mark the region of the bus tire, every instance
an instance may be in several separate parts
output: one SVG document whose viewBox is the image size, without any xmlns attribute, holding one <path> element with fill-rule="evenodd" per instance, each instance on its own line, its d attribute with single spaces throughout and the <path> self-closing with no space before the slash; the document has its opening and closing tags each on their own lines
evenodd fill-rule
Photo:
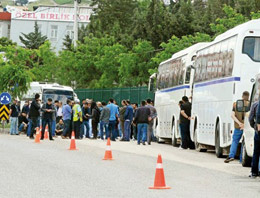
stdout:
<svg viewBox="0 0 260 198">
<path fill-rule="evenodd" d="M 244 138 L 242 142 L 243 147 L 242 152 L 242 166 L 245 167 L 251 167 L 251 164 L 252 158 L 248 156 L 246 149 Z"/>
<path fill-rule="evenodd" d="M 197 127 L 195 127 L 194 134 L 194 138 L 195 150 L 199 152 L 205 152 L 208 150 L 206 148 L 202 148 L 201 144 L 199 142 L 198 144 L 197 135 Z"/>
<path fill-rule="evenodd" d="M 176 139 L 175 129 L 175 125 L 173 125 L 172 130 L 172 146 L 174 147 L 178 147 L 177 138 Z"/>
<path fill-rule="evenodd" d="M 223 150 L 220 146 L 220 125 L 218 121 L 217 123 L 215 135 L 215 153 L 218 158 L 224 157 L 223 156 Z"/>
</svg>

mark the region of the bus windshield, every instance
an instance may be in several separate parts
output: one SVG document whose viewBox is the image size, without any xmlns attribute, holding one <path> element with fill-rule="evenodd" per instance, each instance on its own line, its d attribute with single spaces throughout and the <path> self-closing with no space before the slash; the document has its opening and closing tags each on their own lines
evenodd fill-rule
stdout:
<svg viewBox="0 0 260 198">
<path fill-rule="evenodd" d="M 243 49 L 243 53 L 248 55 L 253 61 L 260 61 L 260 37 L 246 37 L 244 40 Z"/>
<path fill-rule="evenodd" d="M 47 102 L 48 98 L 52 98 L 53 101 L 57 100 L 63 102 L 61 103 L 66 104 L 67 99 L 69 99 L 73 100 L 73 91 L 65 90 L 60 90 L 48 89 L 44 89 L 43 92 L 42 96 L 42 100 L 44 103 Z"/>
</svg>

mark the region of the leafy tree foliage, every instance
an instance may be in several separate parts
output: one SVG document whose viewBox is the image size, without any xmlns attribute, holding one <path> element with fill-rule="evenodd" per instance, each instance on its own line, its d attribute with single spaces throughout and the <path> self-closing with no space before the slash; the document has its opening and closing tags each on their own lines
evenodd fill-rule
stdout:
<svg viewBox="0 0 260 198">
<path fill-rule="evenodd" d="M 21 41 L 24 45 L 26 48 L 31 49 L 37 49 L 47 40 L 47 36 L 43 36 L 39 30 L 39 27 L 36 21 L 35 23 L 34 30 L 35 31 L 28 34 L 26 34 L 22 33 L 23 36 L 19 36 L 19 37 Z"/>
</svg>

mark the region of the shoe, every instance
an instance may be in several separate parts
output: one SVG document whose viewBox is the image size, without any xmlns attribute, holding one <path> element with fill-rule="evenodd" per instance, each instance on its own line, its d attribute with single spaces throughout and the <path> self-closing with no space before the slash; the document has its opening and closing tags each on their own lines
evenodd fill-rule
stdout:
<svg viewBox="0 0 260 198">
<path fill-rule="evenodd" d="M 116 142 L 116 140 L 114 139 L 112 139 L 110 140 Z"/>
<path fill-rule="evenodd" d="M 44 140 L 44 138 L 42 138 L 39 140 Z"/>
<path fill-rule="evenodd" d="M 61 136 L 62 139 L 66 139 L 66 137 L 65 136 Z"/>
<path fill-rule="evenodd" d="M 20 135 L 18 134 L 20 133 L 16 134 L 16 135 Z"/>
<path fill-rule="evenodd" d="M 146 145 L 144 141 L 142 144 L 145 145 Z"/>
<path fill-rule="evenodd" d="M 257 174 L 251 173 L 249 176 L 249 178 L 255 179 L 259 176 Z"/>
<path fill-rule="evenodd" d="M 224 162 L 224 163 L 228 163 L 235 160 L 233 159 L 235 158 L 228 157 Z"/>
<path fill-rule="evenodd" d="M 34 137 L 32 136 L 30 136 L 30 139 L 34 139 Z"/>
<path fill-rule="evenodd" d="M 126 140 L 122 138 L 120 141 L 124 141 Z"/>
<path fill-rule="evenodd" d="M 51 140 L 50 138 L 50 141 L 54 141 L 53 137 Z"/>
<path fill-rule="evenodd" d="M 151 143 L 148 143 L 148 145 L 151 145 Z"/>
<path fill-rule="evenodd" d="M 137 145 L 140 145 L 140 143 L 137 143 Z"/>
</svg>

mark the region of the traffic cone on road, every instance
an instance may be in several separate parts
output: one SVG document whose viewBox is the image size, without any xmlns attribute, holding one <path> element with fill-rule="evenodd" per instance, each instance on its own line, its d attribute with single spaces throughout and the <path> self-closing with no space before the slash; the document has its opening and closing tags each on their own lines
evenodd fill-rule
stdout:
<svg viewBox="0 0 260 198">
<path fill-rule="evenodd" d="M 40 136 L 39 131 L 39 127 L 37 127 L 36 130 L 36 134 L 35 143 L 40 143 Z"/>
<path fill-rule="evenodd" d="M 162 162 L 162 158 L 160 154 L 159 153 L 157 161 L 156 170 L 155 176 L 154 185 L 153 187 L 149 187 L 149 189 L 170 189 L 170 187 L 167 187 L 165 183 L 164 171 L 163 169 Z"/>
<path fill-rule="evenodd" d="M 72 131 L 71 140 L 70 146 L 69 150 L 78 150 L 76 148 L 75 135 L 74 131 Z"/>
<path fill-rule="evenodd" d="M 48 139 L 48 124 L 45 129 L 44 139 Z"/>
<path fill-rule="evenodd" d="M 107 141 L 107 145 L 104 158 L 102 159 L 105 160 L 113 160 L 112 155 L 111 146 L 110 142 L 110 138 L 108 138 Z"/>
</svg>

